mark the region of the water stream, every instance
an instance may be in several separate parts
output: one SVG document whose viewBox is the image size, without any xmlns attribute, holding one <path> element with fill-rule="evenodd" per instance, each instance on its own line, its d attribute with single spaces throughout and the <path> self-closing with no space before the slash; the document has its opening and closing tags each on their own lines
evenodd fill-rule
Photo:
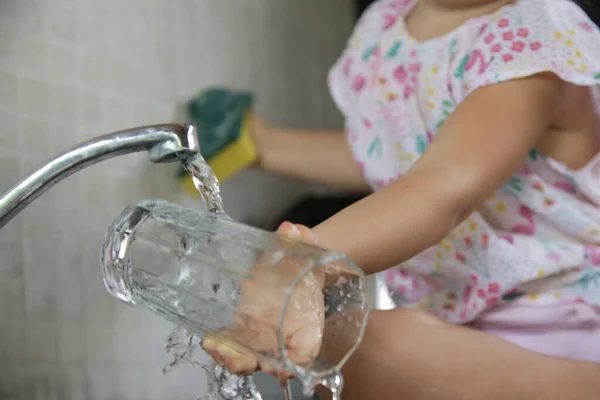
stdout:
<svg viewBox="0 0 600 400">
<path fill-rule="evenodd" d="M 202 338 L 197 335 L 190 333 L 184 328 L 178 327 L 168 336 L 166 344 L 166 352 L 172 357 L 172 361 L 162 370 L 167 373 L 182 363 L 202 368 L 207 375 L 208 392 L 197 400 L 263 400 L 253 381 L 251 376 L 237 376 L 230 373 L 223 367 L 219 365 L 205 365 L 200 359 L 204 353 L 201 347 Z M 202 157 L 198 157 L 184 166 L 187 171 L 192 176 L 193 182 L 201 197 L 207 211 L 218 213 L 224 213 L 219 184 L 217 179 L 208 165 Z M 343 385 L 343 380 L 340 372 L 336 371 L 324 378 L 317 377 L 308 378 L 302 382 L 304 395 L 308 397 L 313 395 L 316 386 L 321 385 L 331 390 L 333 400 L 341 400 L 341 393 Z M 290 384 L 285 389 L 285 398 L 291 400 Z"/>
</svg>

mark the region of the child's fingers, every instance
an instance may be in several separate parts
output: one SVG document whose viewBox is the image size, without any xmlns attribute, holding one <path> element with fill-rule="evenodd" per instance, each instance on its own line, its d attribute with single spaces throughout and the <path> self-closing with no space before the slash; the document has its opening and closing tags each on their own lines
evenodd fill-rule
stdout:
<svg viewBox="0 0 600 400">
<path fill-rule="evenodd" d="M 203 339 L 202 345 L 203 349 L 216 361 L 226 367 L 231 373 L 239 375 L 250 375 L 258 369 L 258 360 L 251 352 L 238 349 L 225 342 L 218 341 L 209 336 Z"/>
<path fill-rule="evenodd" d="M 290 239 L 297 240 L 302 240 L 302 234 L 300 230 L 298 229 L 296 225 L 289 222 L 283 222 L 279 227 L 277 231 L 277 233 L 281 234 L 285 236 Z"/>
<path fill-rule="evenodd" d="M 302 240 L 310 244 L 318 245 L 318 240 L 317 236 L 313 230 L 303 225 L 301 225 L 297 224 L 296 226 L 300 231 L 302 234 Z"/>
<path fill-rule="evenodd" d="M 318 244 L 318 239 L 315 233 L 309 228 L 303 225 L 297 224 L 293 224 L 289 222 L 285 222 L 280 225 L 277 232 L 284 235 L 290 239 L 303 241 L 312 244 Z"/>
</svg>

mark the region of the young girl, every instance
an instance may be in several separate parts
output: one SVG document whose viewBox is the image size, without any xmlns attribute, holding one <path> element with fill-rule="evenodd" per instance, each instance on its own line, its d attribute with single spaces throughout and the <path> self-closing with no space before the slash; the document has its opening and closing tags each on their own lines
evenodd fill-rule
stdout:
<svg viewBox="0 0 600 400">
<path fill-rule="evenodd" d="M 332 68 L 329 81 L 332 95 L 346 119 L 345 135 L 269 129 L 256 118 L 254 132 L 264 169 L 308 180 L 362 190 L 365 180 L 376 192 L 311 230 L 287 224 L 280 230 L 347 254 L 369 274 L 381 272 L 399 305 L 425 311 L 373 312 L 363 346 L 346 368 L 346 398 L 475 399 L 529 399 L 534 398 L 597 399 L 600 387 L 600 325 L 600 37 L 600 30 L 576 2 L 569 0 L 379 0 L 364 14 L 338 63 Z M 216 351 L 211 353 L 234 369 L 252 369 L 257 364 L 246 357 L 229 357 Z"/>
</svg>

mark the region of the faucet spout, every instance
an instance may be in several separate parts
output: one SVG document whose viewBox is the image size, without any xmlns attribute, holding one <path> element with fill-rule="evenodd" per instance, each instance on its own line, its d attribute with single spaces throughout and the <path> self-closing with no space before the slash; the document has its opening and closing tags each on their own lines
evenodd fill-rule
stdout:
<svg viewBox="0 0 600 400">
<path fill-rule="evenodd" d="M 28 205 L 57 183 L 80 170 L 107 159 L 122 155 L 143 151 L 148 151 L 150 159 L 153 163 L 180 162 L 185 163 L 195 158 L 199 153 L 199 145 L 197 131 L 193 125 L 185 124 L 173 124 L 142 127 L 117 132 L 96 138 L 75 147 L 42 165 L 27 176 L 0 197 L 0 229 Z"/>
</svg>

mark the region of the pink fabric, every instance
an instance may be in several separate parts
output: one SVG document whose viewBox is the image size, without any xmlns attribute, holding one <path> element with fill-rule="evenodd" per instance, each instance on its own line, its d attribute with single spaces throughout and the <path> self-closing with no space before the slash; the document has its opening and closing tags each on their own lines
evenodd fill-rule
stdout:
<svg viewBox="0 0 600 400">
<path fill-rule="evenodd" d="M 563 302 L 548 306 L 526 304 L 522 305 L 518 304 L 502 306 L 485 313 L 471 324 L 471 326 L 502 338 L 514 344 L 530 350 L 548 355 L 593 362 L 600 362 L 600 309 L 584 303 L 570 302 Z"/>
<path fill-rule="evenodd" d="M 587 86 L 594 97 L 596 112 L 600 117 L 600 31 L 576 2 L 569 0 L 517 0 L 490 14 L 471 19 L 456 29 L 437 38 L 421 42 L 413 39 L 404 22 L 420 0 L 379 0 L 363 15 L 342 55 L 330 72 L 329 81 L 333 97 L 345 117 L 347 138 L 360 169 L 373 188 L 380 189 L 402 178 L 428 149 L 447 117 L 453 114 L 473 91 L 486 86 L 548 72 L 574 85 Z M 449 322 L 464 324 L 477 319 L 490 308 L 520 296 L 522 301 L 541 306 L 554 304 L 557 299 L 581 300 L 600 308 L 600 154 L 583 169 L 574 171 L 537 151 L 532 151 L 508 181 L 495 194 L 436 245 L 382 275 L 390 290 L 398 297 Z"/>
</svg>

